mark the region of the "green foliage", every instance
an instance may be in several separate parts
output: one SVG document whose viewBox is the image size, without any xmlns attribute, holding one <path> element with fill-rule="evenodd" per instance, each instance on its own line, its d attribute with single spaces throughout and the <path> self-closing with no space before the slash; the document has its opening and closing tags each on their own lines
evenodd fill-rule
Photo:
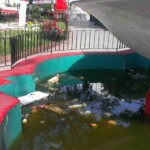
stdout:
<svg viewBox="0 0 150 150">
<path fill-rule="evenodd" d="M 25 24 L 29 27 L 31 27 L 33 24 L 33 22 L 30 21 Z"/>
<path fill-rule="evenodd" d="M 52 6 L 51 4 L 48 4 L 43 6 L 43 11 L 50 12 L 51 12 Z"/>
<path fill-rule="evenodd" d="M 33 6 L 32 9 L 31 17 L 36 19 L 40 19 L 41 14 L 40 10 L 38 6 Z"/>
<path fill-rule="evenodd" d="M 66 28 L 66 24 L 63 22 L 57 22 L 57 25 L 60 29 L 65 31 Z"/>
</svg>

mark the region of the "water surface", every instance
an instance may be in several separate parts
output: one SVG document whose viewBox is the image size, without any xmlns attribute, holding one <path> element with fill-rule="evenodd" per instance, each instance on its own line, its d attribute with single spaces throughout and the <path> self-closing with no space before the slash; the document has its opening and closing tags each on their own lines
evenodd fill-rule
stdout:
<svg viewBox="0 0 150 150">
<path fill-rule="evenodd" d="M 140 149 L 148 150 L 150 145 L 149 143 L 150 135 L 150 126 L 143 114 L 144 98 L 149 86 L 150 81 L 148 70 L 142 71 L 134 69 L 130 69 L 125 71 L 107 70 L 87 70 L 72 72 L 60 73 L 58 80 L 54 83 L 48 83 L 49 79 L 55 76 L 55 74 L 41 81 L 37 81 L 36 90 L 38 90 L 49 93 L 49 97 L 45 100 L 26 106 L 22 108 L 23 119 L 27 119 L 27 123 L 23 123 L 23 130 L 21 135 L 14 143 L 11 148 L 11 150 L 81 150 L 99 150 L 103 149 L 120 150 L 142 150 Z"/>
</svg>

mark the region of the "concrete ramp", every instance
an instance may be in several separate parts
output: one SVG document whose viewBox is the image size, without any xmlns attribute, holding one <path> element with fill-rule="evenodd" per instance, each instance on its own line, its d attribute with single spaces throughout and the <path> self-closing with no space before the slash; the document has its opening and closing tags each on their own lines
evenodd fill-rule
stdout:
<svg viewBox="0 0 150 150">
<path fill-rule="evenodd" d="M 103 23 L 105 27 L 120 40 L 129 47 L 133 50 L 144 56 L 148 58 L 150 58 L 150 10 L 150 0 L 82 0 L 79 2 L 74 2 L 75 5 L 82 8 L 82 9 L 88 13 L 93 15 L 94 16 Z"/>
</svg>

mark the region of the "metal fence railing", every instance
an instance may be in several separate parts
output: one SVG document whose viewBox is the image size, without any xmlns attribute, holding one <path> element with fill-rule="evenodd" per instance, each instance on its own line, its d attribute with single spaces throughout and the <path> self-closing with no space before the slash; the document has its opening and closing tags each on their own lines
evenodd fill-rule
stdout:
<svg viewBox="0 0 150 150">
<path fill-rule="evenodd" d="M 26 34 L 30 32 L 37 32 L 41 31 L 41 25 L 29 26 L 24 27 L 20 27 L 13 25 L 13 27 L 10 26 L 12 25 L 7 24 L 7 28 L 6 30 L 5 28 L 6 28 L 3 24 L 4 28 L 4 29 L 1 26 L 0 33 L 0 67 L 10 66 L 11 65 L 10 63 L 11 59 L 10 55 L 11 53 L 10 48 L 11 50 L 10 45 L 10 37 L 12 37 L 20 35 Z"/>
<path fill-rule="evenodd" d="M 64 32 L 59 32 L 59 34 L 57 30 L 54 30 L 50 32 L 45 32 L 41 30 L 35 30 L 31 32 L 26 30 L 25 31 L 21 31 L 21 34 L 17 34 L 12 36 L 4 36 L 0 38 L 0 49 L 3 45 L 3 49 L 1 51 L 1 61 L 3 57 L 3 63 L 0 63 L 4 66 L 9 65 L 12 65 L 22 58 L 26 58 L 29 56 L 40 53 L 49 52 L 54 53 L 52 52 L 61 51 L 80 50 L 84 51 L 91 50 L 112 51 L 116 52 L 118 50 L 123 48 L 127 48 L 127 46 L 116 38 L 115 36 L 110 33 L 110 32 L 103 29 L 94 29 L 92 30 L 77 30 L 69 31 L 68 33 Z M 7 62 L 9 58 L 9 64 Z M 7 33 L 4 34 L 7 35 Z"/>
</svg>

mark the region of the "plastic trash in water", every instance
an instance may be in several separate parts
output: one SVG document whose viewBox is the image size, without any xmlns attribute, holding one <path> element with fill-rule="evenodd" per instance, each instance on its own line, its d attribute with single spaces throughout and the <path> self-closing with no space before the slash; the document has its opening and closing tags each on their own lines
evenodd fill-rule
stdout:
<svg viewBox="0 0 150 150">
<path fill-rule="evenodd" d="M 47 121 L 42 120 L 41 119 L 40 124 L 43 124 Z"/>
<path fill-rule="evenodd" d="M 27 123 L 27 119 L 29 115 L 30 114 L 26 114 L 22 116 L 24 117 L 23 118 L 22 123 L 26 124 Z"/>
<path fill-rule="evenodd" d="M 89 110 L 83 112 L 82 110 L 80 113 L 80 114 L 85 116 L 89 116 L 93 113 Z"/>
<path fill-rule="evenodd" d="M 108 120 L 107 123 L 111 125 L 117 125 L 117 122 L 114 120 Z"/>
<path fill-rule="evenodd" d="M 22 123 L 26 124 L 27 123 L 27 119 L 25 117 L 22 121 Z"/>
<path fill-rule="evenodd" d="M 113 116 L 112 115 L 112 113 L 108 112 L 107 112 L 103 114 L 107 117 Z"/>
<path fill-rule="evenodd" d="M 91 123 L 90 126 L 94 128 L 97 128 L 99 126 L 95 123 Z"/>
<path fill-rule="evenodd" d="M 58 106 L 54 104 L 44 105 L 45 104 L 39 106 L 39 108 L 45 109 L 51 111 L 60 115 L 64 115 L 68 113 L 66 112 Z"/>
<path fill-rule="evenodd" d="M 81 104 L 70 105 L 69 108 L 71 109 L 75 109 L 83 107 L 87 106 L 86 105 L 86 103 L 83 103 Z"/>
<path fill-rule="evenodd" d="M 47 83 L 55 83 L 59 81 L 59 79 L 60 75 L 58 74 L 47 81 L 49 82 Z"/>
<path fill-rule="evenodd" d="M 25 95 L 17 98 L 20 100 L 21 106 L 26 105 L 27 105 L 36 101 L 39 101 L 47 98 L 48 97 L 48 93 L 45 93 L 40 91 L 37 91 L 30 93 L 26 95 Z"/>
</svg>

